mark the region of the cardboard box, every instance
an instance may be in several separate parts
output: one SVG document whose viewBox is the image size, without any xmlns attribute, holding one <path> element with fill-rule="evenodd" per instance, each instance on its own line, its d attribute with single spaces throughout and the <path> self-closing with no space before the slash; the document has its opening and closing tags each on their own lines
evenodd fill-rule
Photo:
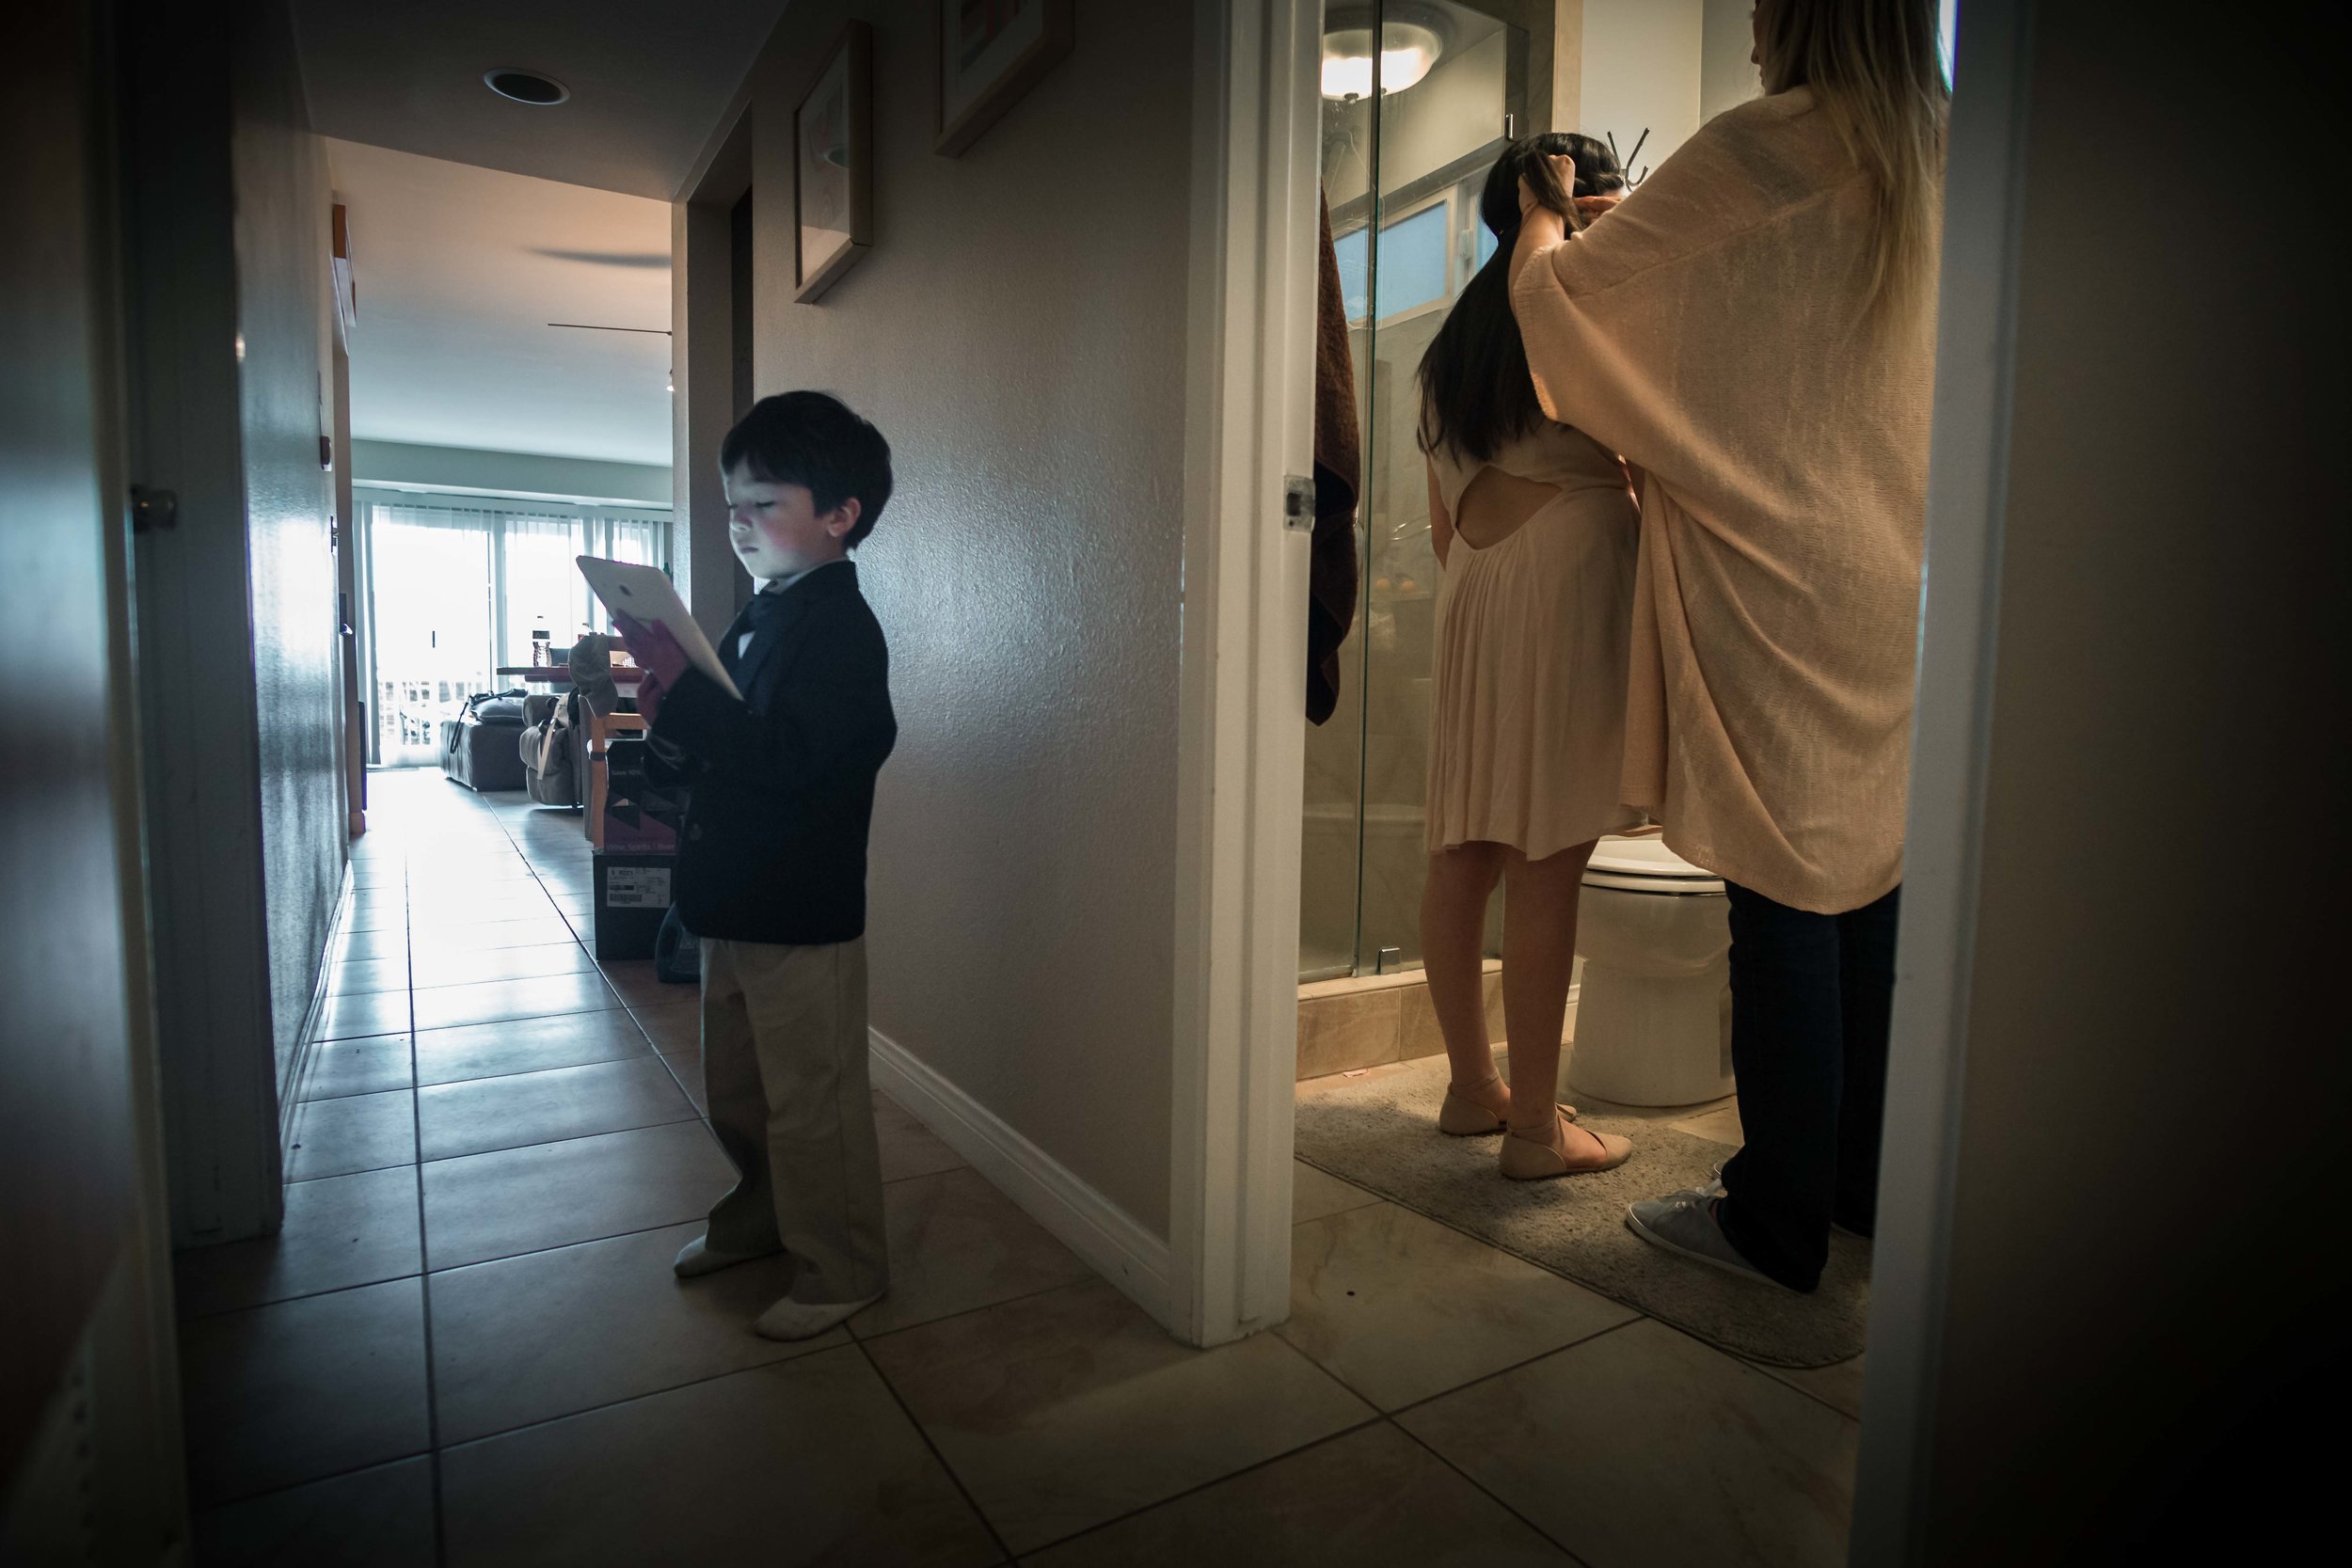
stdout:
<svg viewBox="0 0 2352 1568">
<path fill-rule="evenodd" d="M 598 961 L 653 958 L 660 927 L 675 897 L 674 887 L 676 858 L 674 854 L 608 849 L 592 854 L 594 898 L 593 952 Z"/>
<path fill-rule="evenodd" d="M 645 780 L 646 745 L 642 739 L 615 738 L 608 744 L 604 760 L 606 777 L 601 842 L 608 850 L 675 853 L 688 793 L 683 786 L 654 788 Z"/>
</svg>

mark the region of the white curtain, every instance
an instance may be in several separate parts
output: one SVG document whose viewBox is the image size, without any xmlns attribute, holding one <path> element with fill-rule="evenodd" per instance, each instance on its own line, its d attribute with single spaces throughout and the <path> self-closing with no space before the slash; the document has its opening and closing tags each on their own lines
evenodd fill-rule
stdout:
<svg viewBox="0 0 2352 1568">
<path fill-rule="evenodd" d="M 543 633 L 550 647 L 568 648 L 589 626 L 588 593 L 575 562 L 586 549 L 584 526 L 580 518 L 507 513 L 500 517 L 498 531 L 502 549 L 501 660 L 510 666 L 532 665 L 534 634 Z"/>
<path fill-rule="evenodd" d="M 667 518 L 610 515 L 592 521 L 588 552 L 626 562 L 667 566 Z M 613 629 L 608 610 L 590 594 L 588 608 L 594 630 L 610 632 Z"/>
<path fill-rule="evenodd" d="M 658 564 L 660 560 L 660 535 L 666 531 L 666 520 L 615 516 L 606 520 L 611 535 L 606 553 L 608 558 L 636 563 Z"/>
<path fill-rule="evenodd" d="M 363 492 L 361 641 L 368 667 L 374 760 L 386 764 L 426 762 L 437 755 L 438 722 L 458 713 L 468 695 L 514 685 L 496 669 L 531 664 L 533 630 L 545 628 L 552 648 L 566 649 L 586 630 L 610 631 L 610 620 L 577 571 L 576 557 L 586 553 L 667 568 L 669 526 L 667 515 L 466 498 L 444 504 Z"/>
<path fill-rule="evenodd" d="M 489 689 L 492 677 L 491 530 L 482 515 L 380 504 L 369 509 L 367 641 L 371 666 L 370 697 L 376 757 L 385 763 L 418 762 L 437 754 L 438 721 L 454 713 L 470 692 Z"/>
</svg>

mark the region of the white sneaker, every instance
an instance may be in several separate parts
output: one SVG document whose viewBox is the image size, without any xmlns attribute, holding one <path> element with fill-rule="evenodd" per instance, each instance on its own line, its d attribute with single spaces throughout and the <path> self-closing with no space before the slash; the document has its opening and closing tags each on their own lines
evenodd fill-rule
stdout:
<svg viewBox="0 0 2352 1568">
<path fill-rule="evenodd" d="M 769 1256 L 774 1253 L 731 1253 L 708 1247 L 707 1235 L 691 1240 L 677 1254 L 674 1263 L 674 1273 L 680 1278 L 692 1278 Z"/>
<path fill-rule="evenodd" d="M 771 1339 L 789 1341 L 806 1339 L 824 1334 L 880 1299 L 880 1293 L 861 1300 L 832 1304 L 804 1304 L 787 1298 L 774 1303 L 755 1323 L 755 1333 Z"/>
<path fill-rule="evenodd" d="M 1628 1206 L 1627 1226 L 1642 1240 L 1689 1259 L 1785 1290 L 1745 1259 L 1723 1233 L 1710 1209 L 1714 1199 L 1697 1191 L 1687 1189 L 1656 1198 L 1638 1201 Z"/>
</svg>

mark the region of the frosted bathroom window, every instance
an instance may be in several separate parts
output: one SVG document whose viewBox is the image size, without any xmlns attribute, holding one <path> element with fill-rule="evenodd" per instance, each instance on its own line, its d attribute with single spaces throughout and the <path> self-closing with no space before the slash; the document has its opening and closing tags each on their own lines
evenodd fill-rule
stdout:
<svg viewBox="0 0 2352 1568">
<path fill-rule="evenodd" d="M 1383 227 L 1379 242 L 1377 287 L 1381 320 L 1385 321 L 1409 310 L 1448 298 L 1447 269 L 1448 207 L 1441 201 L 1415 214 Z"/>
<path fill-rule="evenodd" d="M 1359 229 L 1335 239 L 1334 245 L 1344 309 L 1350 322 L 1364 320 L 1369 301 L 1369 256 L 1368 230 Z"/>
<path fill-rule="evenodd" d="M 1448 208 L 1443 201 L 1386 226 L 1380 230 L 1378 293 L 1382 321 L 1450 297 L 1447 270 Z M 1359 229 L 1334 240 L 1344 306 L 1351 323 L 1364 320 L 1370 293 L 1368 230 Z"/>
</svg>

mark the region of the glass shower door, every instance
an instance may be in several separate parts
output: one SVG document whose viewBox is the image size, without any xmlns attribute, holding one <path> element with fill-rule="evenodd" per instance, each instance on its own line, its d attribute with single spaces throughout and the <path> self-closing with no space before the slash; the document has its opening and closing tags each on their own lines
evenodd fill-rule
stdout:
<svg viewBox="0 0 2352 1568">
<path fill-rule="evenodd" d="M 1332 720 L 1309 733 L 1302 865 L 1301 978 L 1389 972 L 1419 963 L 1419 904 L 1425 868 L 1424 800 L 1437 565 L 1431 545 L 1424 463 L 1416 442 L 1418 363 L 1464 284 L 1493 250 L 1476 212 L 1484 179 L 1517 127 L 1528 124 L 1529 86 L 1539 52 L 1549 73 L 1549 29 L 1534 49 L 1523 4 L 1388 0 L 1384 4 L 1331 8 L 1325 44 L 1324 179 L 1351 329 L 1364 462 L 1357 529 L 1363 582 L 1357 625 L 1342 652 L 1343 691 Z M 1489 950 L 1499 950 L 1499 923 L 1490 928 Z M 1359 63 L 1376 35 L 1383 48 Z"/>
</svg>

